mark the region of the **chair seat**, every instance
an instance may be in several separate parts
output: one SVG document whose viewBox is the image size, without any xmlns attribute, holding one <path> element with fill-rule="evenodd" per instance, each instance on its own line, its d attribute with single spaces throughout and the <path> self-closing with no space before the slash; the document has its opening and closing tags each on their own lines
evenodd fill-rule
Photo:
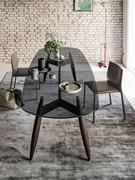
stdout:
<svg viewBox="0 0 135 180">
<path fill-rule="evenodd" d="M 18 68 L 16 72 L 14 72 L 16 73 L 12 75 L 15 76 L 24 76 L 29 75 L 29 71 L 28 73 L 29 69 L 30 68 Z"/>
<path fill-rule="evenodd" d="M 93 81 L 86 81 L 85 83 L 93 92 L 98 93 L 103 93 L 114 92 L 118 92 L 119 90 L 114 87 L 107 81 L 95 81 L 97 82 Z"/>
</svg>

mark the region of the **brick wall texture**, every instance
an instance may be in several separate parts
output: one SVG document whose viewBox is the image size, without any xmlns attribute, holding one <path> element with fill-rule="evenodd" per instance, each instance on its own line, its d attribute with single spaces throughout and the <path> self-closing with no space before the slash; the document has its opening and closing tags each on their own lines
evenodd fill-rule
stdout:
<svg viewBox="0 0 135 180">
<path fill-rule="evenodd" d="M 21 61 L 26 62 L 30 62 L 38 50 L 43 47 L 48 37 L 48 33 L 51 33 L 55 36 L 63 41 L 65 46 L 80 48 L 81 50 L 90 62 L 98 62 L 100 59 L 100 44 L 104 42 L 105 34 L 105 9 L 102 4 L 103 0 L 93 0 L 93 12 L 77 12 L 73 10 L 73 0 L 0 0 L 0 61 L 10 62 L 11 54 L 16 50 Z M 107 54 L 108 59 L 114 61 L 120 62 L 122 58 L 122 46 L 123 28 L 122 30 L 123 22 L 123 0 L 104 0 L 107 13 L 106 23 L 106 27 L 107 33 L 106 32 L 107 46 L 108 49 Z"/>
</svg>

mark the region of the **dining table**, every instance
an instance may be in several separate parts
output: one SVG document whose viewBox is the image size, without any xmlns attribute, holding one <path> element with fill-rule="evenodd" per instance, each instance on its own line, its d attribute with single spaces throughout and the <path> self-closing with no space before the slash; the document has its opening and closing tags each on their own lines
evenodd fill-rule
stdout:
<svg viewBox="0 0 135 180">
<path fill-rule="evenodd" d="M 76 48 L 66 47 L 61 47 L 60 50 L 60 57 L 56 58 L 52 53 L 49 58 L 43 49 L 38 50 L 31 63 L 29 67 L 29 73 L 34 68 L 38 68 L 38 61 L 40 58 L 44 58 L 45 64 L 44 68 L 42 72 L 39 71 L 39 77 L 38 82 L 33 80 L 31 76 L 26 76 L 23 89 L 23 110 L 35 116 L 35 120 L 34 122 L 31 140 L 30 149 L 30 155 L 29 159 L 32 160 L 36 147 L 40 130 L 41 122 L 47 118 L 58 119 L 63 119 L 68 121 L 69 118 L 74 118 L 78 120 L 82 139 L 88 162 L 90 159 L 90 148 L 89 137 L 86 122 L 85 116 L 93 112 L 93 95 L 90 89 L 87 89 L 85 94 L 85 101 L 84 99 L 84 85 L 85 81 L 91 81 L 95 82 L 95 78 L 91 67 L 89 63 L 84 55 L 80 49 Z M 98 94 L 96 97 L 95 110 L 99 109 Z M 84 107 L 84 100 L 86 105 Z"/>
</svg>

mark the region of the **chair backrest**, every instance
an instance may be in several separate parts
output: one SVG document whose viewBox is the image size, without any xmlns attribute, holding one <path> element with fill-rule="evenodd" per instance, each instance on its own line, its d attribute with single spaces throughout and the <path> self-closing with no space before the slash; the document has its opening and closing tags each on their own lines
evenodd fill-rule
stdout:
<svg viewBox="0 0 135 180">
<path fill-rule="evenodd" d="M 17 52 L 14 52 L 11 56 L 11 60 L 12 72 L 13 74 L 16 73 L 18 67 L 18 63 Z"/>
<path fill-rule="evenodd" d="M 123 89 L 122 88 L 122 75 L 123 71 L 121 67 L 115 63 L 110 61 L 109 64 L 108 70 L 107 73 L 107 79 L 109 82 L 110 83 L 116 88 L 119 90 Z"/>
</svg>

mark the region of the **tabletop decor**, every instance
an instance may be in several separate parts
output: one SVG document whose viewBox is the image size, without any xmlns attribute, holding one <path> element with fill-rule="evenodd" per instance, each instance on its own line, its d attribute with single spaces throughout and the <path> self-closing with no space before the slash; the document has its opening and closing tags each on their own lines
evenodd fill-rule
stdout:
<svg viewBox="0 0 135 180">
<path fill-rule="evenodd" d="M 74 10 L 77 11 L 92 11 L 93 5 L 93 0 L 74 0 Z"/>
<path fill-rule="evenodd" d="M 33 68 L 32 71 L 32 79 L 34 80 L 38 80 L 39 76 L 39 73 L 38 68 Z"/>
<path fill-rule="evenodd" d="M 45 65 L 45 59 L 43 58 L 39 58 L 38 61 L 38 70 L 43 70 Z"/>
<path fill-rule="evenodd" d="M 81 91 L 81 84 L 80 84 L 77 82 L 65 82 L 65 81 L 59 84 L 59 86 L 60 90 L 67 93 L 71 94 L 75 94 Z"/>
<path fill-rule="evenodd" d="M 44 46 L 44 50 L 49 56 L 53 51 L 53 53 L 57 53 L 57 51 L 61 46 L 62 48 L 62 41 L 58 40 L 54 38 L 50 39 L 52 40 L 47 41 L 45 45 Z"/>
<path fill-rule="evenodd" d="M 61 48 L 63 44 L 62 41 L 61 41 L 57 39 L 52 36 L 51 35 L 51 39 L 46 42 L 44 46 L 44 50 L 47 55 L 47 60 L 50 59 L 50 56 L 53 52 L 54 58 L 59 59 L 60 57 L 59 48 Z M 47 67 L 47 63 L 46 61 L 46 65 Z"/>
</svg>

